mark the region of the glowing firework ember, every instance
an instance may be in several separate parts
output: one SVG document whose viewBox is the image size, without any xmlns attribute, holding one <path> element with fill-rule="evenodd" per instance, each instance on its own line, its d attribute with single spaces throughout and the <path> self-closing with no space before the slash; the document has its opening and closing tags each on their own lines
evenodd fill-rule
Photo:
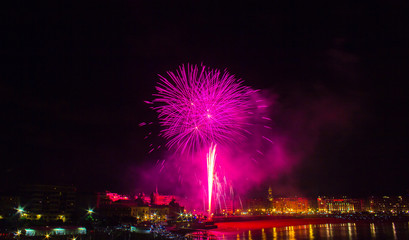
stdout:
<svg viewBox="0 0 409 240">
<path fill-rule="evenodd" d="M 157 98 L 153 101 L 162 105 L 155 108 L 159 115 L 160 124 L 164 127 L 161 134 L 168 140 L 167 147 L 175 147 L 183 152 L 185 150 L 197 150 L 204 146 L 208 146 L 212 143 L 228 143 L 236 140 L 246 132 L 245 127 L 248 123 L 251 106 L 250 102 L 251 96 L 255 91 L 248 87 L 241 85 L 241 82 L 225 71 L 223 74 L 218 70 L 208 70 L 203 65 L 200 71 L 197 66 L 188 66 L 186 70 L 183 64 L 176 73 L 168 72 L 170 79 L 160 76 L 160 80 L 156 88 L 158 93 L 154 95 Z"/>
<path fill-rule="evenodd" d="M 211 218 L 211 211 L 212 197 L 213 187 L 214 173 L 214 169 L 216 157 L 216 145 L 211 145 L 207 154 L 207 166 L 208 186 L 208 201 L 209 207 L 208 205 L 209 213 L 209 218 Z"/>
</svg>

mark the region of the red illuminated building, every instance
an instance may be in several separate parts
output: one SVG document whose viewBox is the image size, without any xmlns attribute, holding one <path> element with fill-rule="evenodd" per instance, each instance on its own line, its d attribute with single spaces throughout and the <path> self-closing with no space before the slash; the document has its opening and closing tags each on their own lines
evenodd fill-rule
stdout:
<svg viewBox="0 0 409 240">
<path fill-rule="evenodd" d="M 98 199 L 97 210 L 101 216 L 120 220 L 137 221 L 164 221 L 175 218 L 181 212 L 183 212 L 183 208 L 177 203 L 174 196 L 160 195 L 156 192 L 151 194 L 151 197 L 146 197 L 145 193 L 134 197 L 108 192 L 105 193 L 98 195 Z"/>
</svg>

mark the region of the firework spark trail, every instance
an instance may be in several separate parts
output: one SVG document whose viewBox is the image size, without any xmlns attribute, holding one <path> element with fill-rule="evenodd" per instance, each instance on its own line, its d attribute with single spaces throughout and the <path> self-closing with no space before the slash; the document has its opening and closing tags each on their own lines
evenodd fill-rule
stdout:
<svg viewBox="0 0 409 240">
<path fill-rule="evenodd" d="M 216 201 L 220 207 L 225 206 L 225 207 L 227 206 L 226 201 L 226 191 L 225 191 L 227 184 L 226 178 L 224 175 L 223 180 L 225 181 L 221 181 L 216 172 L 215 172 L 214 176 L 213 185 L 214 186 L 213 191 L 212 198 L 216 200 Z"/>
<path fill-rule="evenodd" d="M 266 140 L 272 144 L 274 144 L 274 142 L 270 139 L 264 136 L 261 137 Z"/>
<path fill-rule="evenodd" d="M 168 72 L 170 79 L 160 76 L 160 80 L 156 88 L 158 93 L 153 95 L 157 98 L 153 102 L 163 104 L 154 108 L 159 114 L 160 123 L 164 128 L 161 133 L 168 140 L 167 147 L 175 147 L 181 151 L 198 149 L 204 146 L 209 146 L 211 142 L 222 144 L 236 141 L 238 136 L 244 136 L 246 132 L 246 128 L 249 123 L 248 119 L 251 114 L 252 105 L 250 100 L 252 95 L 256 91 L 246 86 L 241 85 L 242 82 L 226 72 L 222 73 L 218 70 L 207 70 L 204 66 L 199 70 L 197 66 L 188 65 L 187 70 L 182 64 L 176 72 Z"/>
<path fill-rule="evenodd" d="M 208 193 L 209 215 L 209 219 L 211 218 L 211 214 L 212 194 L 214 177 L 214 169 L 216 158 L 216 146 L 218 145 L 214 145 L 212 144 L 209 149 L 209 151 L 207 154 L 207 166 L 208 186 Z"/>
</svg>

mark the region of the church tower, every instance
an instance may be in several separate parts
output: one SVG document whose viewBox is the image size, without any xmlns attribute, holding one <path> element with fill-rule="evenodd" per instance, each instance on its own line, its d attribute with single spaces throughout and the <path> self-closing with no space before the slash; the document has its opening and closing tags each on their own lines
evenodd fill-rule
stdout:
<svg viewBox="0 0 409 240">
<path fill-rule="evenodd" d="M 268 201 L 270 202 L 274 201 L 273 200 L 272 190 L 271 185 L 268 190 Z"/>
</svg>

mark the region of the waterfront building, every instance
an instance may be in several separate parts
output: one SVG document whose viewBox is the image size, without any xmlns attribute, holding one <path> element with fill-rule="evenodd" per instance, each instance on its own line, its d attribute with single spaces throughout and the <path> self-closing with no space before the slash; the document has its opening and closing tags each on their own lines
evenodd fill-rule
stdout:
<svg viewBox="0 0 409 240">
<path fill-rule="evenodd" d="M 175 219 L 178 214 L 184 210 L 175 200 L 175 198 L 171 198 L 168 196 L 162 196 L 157 193 L 152 194 L 148 203 L 144 194 L 139 194 L 139 196 L 135 198 L 123 195 L 114 194 L 114 193 L 107 192 L 104 194 L 99 194 L 98 206 L 97 210 L 102 217 L 115 218 L 119 220 L 142 221 L 164 221 L 168 219 Z"/>
<path fill-rule="evenodd" d="M 235 201 L 231 199 L 223 199 L 219 201 L 216 201 L 216 206 L 214 212 L 215 215 L 232 215 L 242 210 L 237 207 L 239 206 L 236 206 L 238 201 Z"/>
<path fill-rule="evenodd" d="M 234 214 L 235 210 L 234 205 L 234 200 L 228 199 L 224 200 L 226 201 L 222 201 L 221 205 L 222 205 L 221 209 L 224 210 L 223 212 L 229 215 Z M 237 207 L 236 210 L 238 210 Z"/>
<path fill-rule="evenodd" d="M 273 213 L 285 214 L 290 213 L 307 213 L 309 210 L 309 202 L 307 198 L 295 197 L 291 198 L 273 198 L 272 200 L 272 204 L 271 208 Z"/>
<path fill-rule="evenodd" d="M 373 212 L 383 212 L 400 213 L 404 212 L 405 213 L 409 213 L 409 197 L 405 196 L 391 196 L 375 197 L 373 196 L 369 198 L 369 203 L 370 211 Z"/>
<path fill-rule="evenodd" d="M 149 205 L 143 205 L 137 206 L 139 205 L 134 205 L 131 209 L 131 216 L 135 218 L 139 221 L 139 220 L 143 221 L 150 220 L 151 210 Z"/>
<path fill-rule="evenodd" d="M 265 213 L 268 206 L 268 202 L 264 199 L 260 199 L 254 198 L 252 199 L 248 199 L 243 201 L 244 205 L 244 207 L 243 211 L 246 210 L 245 212 L 248 212 L 248 214 L 256 215 L 258 214 Z"/>
<path fill-rule="evenodd" d="M 318 210 L 319 212 L 330 213 L 337 213 L 356 212 L 360 212 L 364 210 L 363 207 L 364 207 L 363 200 L 361 199 L 345 198 L 347 197 L 338 198 L 318 197 L 317 200 L 318 206 Z"/>
</svg>

